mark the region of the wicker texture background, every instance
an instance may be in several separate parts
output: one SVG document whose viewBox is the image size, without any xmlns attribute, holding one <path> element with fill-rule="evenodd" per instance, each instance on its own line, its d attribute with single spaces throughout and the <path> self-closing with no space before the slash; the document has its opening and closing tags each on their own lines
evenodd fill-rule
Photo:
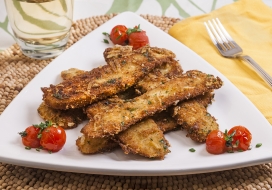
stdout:
<svg viewBox="0 0 272 190">
<path fill-rule="evenodd" d="M 0 163 L 0 190 L 15 190 L 22 189 L 35 190 L 33 189 L 41 190 L 45 189 L 56 190 L 95 190 L 99 189 L 106 190 L 177 190 L 190 189 L 194 190 L 215 189 L 268 189 L 272 189 L 272 163 L 238 169 L 225 171 L 202 174 L 175 176 L 154 176 L 150 177 L 144 176 L 140 177 L 95 175 L 71 173 L 30 168 L 2 163 Z M 35 60 L 25 57 L 21 52 L 18 46 L 15 44 L 0 54 L 0 115 L 8 105 L 33 77 L 41 71 L 46 66 L 53 60 Z M 92 17 L 80 20 L 74 23 L 72 28 L 71 35 L 68 47 L 99 26 L 116 15 L 107 15 Z M 145 15 L 140 15 L 144 18 L 166 32 L 175 23 L 179 21 L 179 19 L 174 18 Z"/>
</svg>

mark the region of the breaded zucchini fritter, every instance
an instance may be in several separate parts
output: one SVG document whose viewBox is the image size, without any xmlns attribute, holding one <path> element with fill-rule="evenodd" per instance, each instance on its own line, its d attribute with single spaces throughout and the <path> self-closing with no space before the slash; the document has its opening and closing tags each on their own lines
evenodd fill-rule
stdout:
<svg viewBox="0 0 272 190">
<path fill-rule="evenodd" d="M 181 102 L 176 106 L 174 107 L 173 112 L 173 116 L 176 120 L 179 125 L 188 132 L 187 137 L 189 137 L 193 140 L 201 143 L 206 141 L 207 136 L 210 132 L 214 130 L 219 129 L 219 125 L 217 123 L 215 118 L 208 113 L 206 108 L 209 102 L 211 102 L 213 95 L 212 93 L 207 93 L 203 96 L 199 97 L 185 101 Z"/>
<path fill-rule="evenodd" d="M 181 77 L 172 79 L 169 81 L 149 91 L 144 94 L 129 101 L 123 101 L 121 100 L 112 104 L 107 100 L 99 102 L 88 107 L 86 111 L 90 120 L 88 124 L 84 126 L 81 132 L 86 135 L 92 137 L 103 137 L 117 134 L 132 125 L 146 117 L 154 115 L 157 112 L 164 110 L 178 101 L 184 100 L 195 97 L 213 89 L 221 88 L 222 82 L 220 78 L 197 71 L 189 71 Z M 107 110 L 97 114 L 97 110 Z"/>
<path fill-rule="evenodd" d="M 87 116 L 84 112 L 82 108 L 71 109 L 67 110 L 58 110 L 48 107 L 43 101 L 38 108 L 37 110 L 41 118 L 45 120 L 46 121 L 50 121 L 60 126 L 65 129 L 69 129 L 74 128 L 78 126 L 78 124 L 82 123 L 83 121 L 87 119 Z"/>
<path fill-rule="evenodd" d="M 106 49 L 104 55 L 108 61 L 108 65 L 102 66 L 75 76 L 62 82 L 57 85 L 50 85 L 50 87 L 45 87 L 41 88 L 43 92 L 43 99 L 46 105 L 55 109 L 66 109 L 83 107 L 99 100 L 104 99 L 127 89 L 136 83 L 148 73 L 161 64 L 175 57 L 174 53 L 165 49 L 146 46 L 137 50 L 129 51 L 123 54 L 121 50 L 128 47 L 120 46 Z"/>
<path fill-rule="evenodd" d="M 112 140 L 111 137 L 96 138 L 92 138 L 88 137 L 83 134 L 83 135 L 76 140 L 76 144 L 80 152 L 84 154 L 91 154 L 107 152 L 112 150 L 115 148 L 119 147 L 118 143 Z"/>
<path fill-rule="evenodd" d="M 132 126 L 126 130 L 113 137 L 119 144 L 123 150 L 125 154 L 131 153 L 136 154 L 142 155 L 142 156 L 150 158 L 155 158 L 164 159 L 165 155 L 171 151 L 168 148 L 170 145 L 163 135 L 163 133 L 157 125 L 152 119 L 146 119 Z"/>
<path fill-rule="evenodd" d="M 77 139 L 76 144 L 80 152 L 84 154 L 91 154 L 100 153 L 108 151 L 110 151 L 115 148 L 119 147 L 117 142 L 113 141 L 112 137 L 96 138 L 92 138 L 87 136 L 83 134 L 82 136 Z M 154 120 L 157 126 L 164 133 L 171 131 L 176 129 L 177 125 L 175 121 L 168 112 L 164 111 L 153 117 L 150 119 Z M 137 138 L 138 135 L 141 136 L 141 131 L 139 131 L 133 130 L 133 135 Z M 142 144 L 142 146 L 138 147 L 137 146 L 138 150 L 142 148 L 146 149 L 146 147 L 144 147 L 149 145 Z M 144 126 L 147 120 L 143 120 L 141 125 Z M 123 144 L 128 144 L 128 141 L 127 143 L 123 137 L 122 143 L 123 141 Z M 149 158 L 152 154 L 145 153 L 146 155 L 150 155 Z M 127 132 L 129 136 L 130 131 L 127 131 Z M 115 136 L 117 137 L 113 137 L 118 139 L 118 135 Z"/>
</svg>

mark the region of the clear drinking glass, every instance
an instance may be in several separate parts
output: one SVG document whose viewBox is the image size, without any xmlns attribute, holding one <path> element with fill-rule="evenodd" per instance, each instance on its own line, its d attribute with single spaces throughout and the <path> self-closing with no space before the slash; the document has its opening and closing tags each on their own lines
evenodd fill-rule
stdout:
<svg viewBox="0 0 272 190">
<path fill-rule="evenodd" d="M 45 59 L 55 57 L 62 53 L 65 49 L 65 47 L 69 38 L 70 29 L 73 22 L 73 6 L 74 0 L 5 0 L 5 3 L 8 15 L 10 25 L 13 31 L 16 41 L 20 47 L 22 51 L 26 56 L 37 59 Z"/>
</svg>

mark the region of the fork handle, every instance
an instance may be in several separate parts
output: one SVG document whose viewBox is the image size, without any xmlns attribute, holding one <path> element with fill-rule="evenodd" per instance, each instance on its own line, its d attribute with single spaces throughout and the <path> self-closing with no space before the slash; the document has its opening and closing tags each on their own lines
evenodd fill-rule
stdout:
<svg viewBox="0 0 272 190">
<path fill-rule="evenodd" d="M 246 56 L 241 56 L 241 58 L 252 66 L 259 75 L 259 76 L 263 78 L 263 79 L 270 87 L 272 90 L 272 77 L 259 66 L 260 65 L 256 63 L 258 62 L 255 62 L 250 56 L 244 55 Z"/>
</svg>

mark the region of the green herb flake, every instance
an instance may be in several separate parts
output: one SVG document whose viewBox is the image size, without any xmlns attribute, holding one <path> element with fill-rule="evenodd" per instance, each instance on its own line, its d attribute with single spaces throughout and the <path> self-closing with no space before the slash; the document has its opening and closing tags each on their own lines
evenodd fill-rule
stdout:
<svg viewBox="0 0 272 190">
<path fill-rule="evenodd" d="M 235 146 L 238 147 L 240 143 L 240 141 L 238 139 L 235 143 Z"/>
<path fill-rule="evenodd" d="M 26 150 L 30 150 L 32 148 L 27 146 L 25 148 Z"/>
<path fill-rule="evenodd" d="M 63 99 L 63 96 L 58 92 L 57 92 L 53 94 L 53 98 L 54 97 L 58 99 Z"/>
<path fill-rule="evenodd" d="M 168 147 L 164 139 L 162 139 L 159 141 L 163 146 L 163 147 L 165 150 L 169 148 Z"/>
<path fill-rule="evenodd" d="M 107 39 L 103 39 L 103 42 L 107 44 L 109 44 L 109 41 Z"/>
<path fill-rule="evenodd" d="M 163 144 L 165 143 L 164 140 L 164 139 L 159 140 L 159 142 Z"/>
<path fill-rule="evenodd" d="M 37 136 L 38 140 L 39 139 L 43 136 L 42 135 L 40 132 Z"/>
<path fill-rule="evenodd" d="M 190 152 L 194 152 L 197 151 L 193 148 L 190 148 L 189 150 Z"/>
<path fill-rule="evenodd" d="M 139 25 L 131 29 L 132 28 L 128 28 L 127 32 L 125 32 L 129 35 L 132 33 L 137 32 L 141 32 L 142 30 L 140 27 L 140 23 Z"/>
<path fill-rule="evenodd" d="M 118 40 L 123 36 L 121 34 L 115 39 Z"/>
<path fill-rule="evenodd" d="M 136 108 L 128 108 L 129 111 L 132 112 L 138 109 Z"/>
<path fill-rule="evenodd" d="M 146 57 L 150 56 L 149 55 L 149 52 L 147 51 L 142 54 Z"/>
<path fill-rule="evenodd" d="M 106 82 L 110 84 L 115 84 L 116 83 L 116 79 L 111 79 Z"/>
<path fill-rule="evenodd" d="M 110 36 L 110 34 L 106 32 L 103 32 L 102 34 L 108 37 Z"/>
<path fill-rule="evenodd" d="M 232 134 L 228 135 L 228 131 L 226 129 L 225 131 L 224 135 L 225 133 L 226 146 L 228 147 L 232 147 L 233 149 L 232 145 L 233 137 L 236 133 L 236 129 L 235 132 L 234 130 Z"/>
<path fill-rule="evenodd" d="M 258 148 L 262 146 L 262 143 L 258 143 L 257 145 L 256 143 L 256 148 Z"/>
<path fill-rule="evenodd" d="M 27 132 L 25 131 L 21 131 L 23 132 L 19 132 L 19 135 L 22 137 L 26 137 L 27 136 Z"/>
</svg>

